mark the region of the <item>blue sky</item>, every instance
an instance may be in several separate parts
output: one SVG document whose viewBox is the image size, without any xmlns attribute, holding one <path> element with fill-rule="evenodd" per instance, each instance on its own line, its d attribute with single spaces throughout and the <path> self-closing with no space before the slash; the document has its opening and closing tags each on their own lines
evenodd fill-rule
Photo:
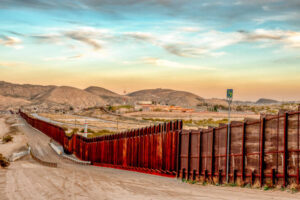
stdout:
<svg viewBox="0 0 300 200">
<path fill-rule="evenodd" d="M 299 65 L 300 57 L 300 1 L 292 0 L 287 1 L 275 0 L 224 0 L 220 1 L 182 0 L 84 0 L 78 1 L 0 0 L 0 80 L 22 83 L 68 85 L 84 88 L 90 85 L 100 86 L 119 92 L 150 88 L 170 88 L 191 91 L 203 97 L 224 97 L 226 88 L 234 88 L 237 99 L 254 100 L 260 97 L 273 98 L 280 100 L 300 100 L 300 69 Z"/>
</svg>

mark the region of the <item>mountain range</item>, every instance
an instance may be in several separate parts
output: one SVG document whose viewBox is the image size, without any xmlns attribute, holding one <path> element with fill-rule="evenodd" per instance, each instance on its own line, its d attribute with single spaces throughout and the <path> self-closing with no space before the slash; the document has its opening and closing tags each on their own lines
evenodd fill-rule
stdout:
<svg viewBox="0 0 300 200">
<path fill-rule="evenodd" d="M 36 107 L 44 109 L 58 109 L 65 108 L 81 109 L 85 108 L 109 105 L 128 104 L 134 105 L 133 104 L 139 101 L 152 101 L 160 104 L 169 105 L 175 105 L 183 107 L 195 107 L 200 104 L 206 103 L 211 104 L 227 105 L 226 100 L 213 98 L 214 99 L 205 99 L 195 94 L 188 92 L 169 89 L 163 89 L 159 88 L 155 89 L 148 89 L 136 91 L 125 95 L 121 95 L 104 88 L 95 86 L 91 86 L 83 90 L 74 87 L 49 85 L 48 86 L 27 84 L 17 84 L 0 81 L 0 109 L 3 110 L 11 107 L 15 108 L 21 106 L 27 108 L 31 108 Z M 260 104 L 278 103 L 277 101 L 268 99 L 261 99 L 255 103 Z"/>
</svg>

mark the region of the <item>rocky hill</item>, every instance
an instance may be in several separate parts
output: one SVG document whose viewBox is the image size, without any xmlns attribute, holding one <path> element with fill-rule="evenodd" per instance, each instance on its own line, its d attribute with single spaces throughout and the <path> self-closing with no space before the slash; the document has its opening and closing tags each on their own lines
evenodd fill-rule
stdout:
<svg viewBox="0 0 300 200">
<path fill-rule="evenodd" d="M 160 88 L 156 89 L 150 89 L 137 91 L 126 95 L 138 101 L 154 101 L 161 104 L 174 105 L 176 105 L 184 107 L 196 107 L 197 105 L 198 104 L 203 102 L 204 100 L 203 98 L 199 96 L 189 92 L 173 90 L 171 89 L 163 89 Z"/>
<path fill-rule="evenodd" d="M 97 96 L 98 96 L 106 101 L 110 104 L 124 104 L 122 103 L 129 104 L 133 104 L 134 102 L 135 101 L 131 98 L 127 96 L 121 95 L 106 89 L 101 87 L 93 86 L 91 86 L 85 89 L 85 91 L 86 91 Z"/>
<path fill-rule="evenodd" d="M 277 104 L 281 102 L 271 99 L 260 98 L 256 103 L 257 104 Z"/>
<path fill-rule="evenodd" d="M 8 96 L 4 96 L 0 95 L 0 110 L 3 110 L 15 107 L 16 106 L 20 106 L 29 105 L 31 102 L 27 100 L 20 98 L 16 98 Z"/>
<path fill-rule="evenodd" d="M 103 99 L 100 97 L 86 91 L 77 88 L 65 86 L 60 86 L 62 87 L 57 87 L 55 88 L 43 95 L 38 97 L 39 98 L 34 99 L 34 102 L 38 104 L 47 103 L 51 103 L 64 105 L 68 105 L 79 109 L 97 106 L 102 106 L 106 104 L 107 102 Z"/>
<path fill-rule="evenodd" d="M 122 96 L 118 94 L 107 89 L 100 87 L 95 86 L 91 86 L 85 89 L 84 90 L 90 93 L 94 94 L 98 96 L 109 97 L 118 97 Z"/>
<path fill-rule="evenodd" d="M 27 100 L 31 100 L 39 96 L 48 92 L 57 86 L 43 86 L 39 85 L 23 84 L 15 84 L 2 81 L 0 81 L 0 95 L 5 96 L 7 96 L 17 98 L 22 98 Z"/>
</svg>

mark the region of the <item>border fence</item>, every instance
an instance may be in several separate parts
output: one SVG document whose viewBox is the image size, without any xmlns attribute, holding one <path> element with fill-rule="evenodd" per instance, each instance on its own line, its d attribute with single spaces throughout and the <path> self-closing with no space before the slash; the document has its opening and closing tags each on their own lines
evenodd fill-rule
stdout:
<svg viewBox="0 0 300 200">
<path fill-rule="evenodd" d="M 65 153 L 74 154 L 80 159 L 86 161 L 91 161 L 91 164 L 101 166 L 125 169 L 149 173 L 175 177 L 177 164 L 178 135 L 182 129 L 182 121 L 176 121 L 152 126 L 123 132 L 116 134 L 103 136 L 92 138 L 87 138 L 80 135 L 74 134 L 71 136 L 67 136 L 62 128 L 52 124 L 32 117 L 20 111 L 21 117 L 25 119 L 27 123 L 49 136 L 63 146 Z"/>
<path fill-rule="evenodd" d="M 128 131 L 117 134 L 92 138 L 88 138 L 78 135 L 67 136 L 61 127 L 31 117 L 20 111 L 20 115 L 31 125 L 55 140 L 63 146 L 65 152 L 74 154 L 81 160 L 90 161 L 94 165 L 112 167 L 170 176 L 176 176 L 187 180 L 208 181 L 216 183 L 225 183 L 227 162 L 229 163 L 229 182 L 240 184 L 254 184 L 262 186 L 266 184 L 287 186 L 289 184 L 299 184 L 299 141 L 299 121 L 300 112 L 287 112 L 281 115 L 265 116 L 259 120 L 244 122 L 235 122 L 215 128 L 192 130 L 182 130 L 182 121 L 176 121 Z M 227 148 L 228 125 L 230 130 L 229 149 Z M 226 159 L 229 153 L 229 160 Z"/>
</svg>

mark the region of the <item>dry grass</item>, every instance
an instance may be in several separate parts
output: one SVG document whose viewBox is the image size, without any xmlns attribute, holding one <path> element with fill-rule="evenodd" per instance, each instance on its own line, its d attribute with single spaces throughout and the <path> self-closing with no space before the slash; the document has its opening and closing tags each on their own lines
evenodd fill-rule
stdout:
<svg viewBox="0 0 300 200">
<path fill-rule="evenodd" d="M 7 158 L 5 157 L 0 153 L 0 166 L 3 168 L 5 168 L 9 166 L 10 164 Z"/>
<path fill-rule="evenodd" d="M 4 144 L 10 142 L 14 141 L 13 140 L 13 137 L 11 135 L 7 134 L 8 135 L 3 136 L 2 141 Z"/>
</svg>

